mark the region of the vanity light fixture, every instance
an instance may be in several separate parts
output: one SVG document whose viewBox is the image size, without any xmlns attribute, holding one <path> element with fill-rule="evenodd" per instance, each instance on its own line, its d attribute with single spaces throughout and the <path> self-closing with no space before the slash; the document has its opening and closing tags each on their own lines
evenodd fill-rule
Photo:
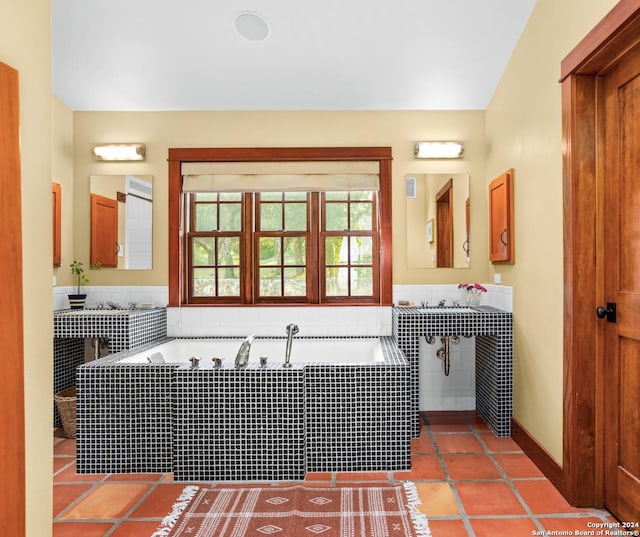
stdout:
<svg viewBox="0 0 640 537">
<path fill-rule="evenodd" d="M 421 142 L 416 142 L 414 150 L 414 157 L 418 159 L 451 159 L 462 158 L 464 151 L 464 145 L 462 142 L 448 141 L 423 141 Z"/>
<path fill-rule="evenodd" d="M 92 150 L 95 160 L 100 161 L 144 161 L 146 157 L 146 148 L 145 144 L 137 143 L 119 143 L 117 144 L 106 144 L 94 146 Z"/>
</svg>

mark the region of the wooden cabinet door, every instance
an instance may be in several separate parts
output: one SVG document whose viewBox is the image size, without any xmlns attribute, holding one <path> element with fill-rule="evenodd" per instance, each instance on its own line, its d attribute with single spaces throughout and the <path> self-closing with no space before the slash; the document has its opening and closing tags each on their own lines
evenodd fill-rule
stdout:
<svg viewBox="0 0 640 537">
<path fill-rule="evenodd" d="M 58 268 L 61 264 L 61 184 L 53 182 L 52 187 L 52 193 L 53 233 L 53 266 Z"/>
<path fill-rule="evenodd" d="M 117 255 L 119 250 L 118 239 L 118 201 L 92 193 L 91 198 L 91 247 L 90 264 L 99 266 L 105 268 L 117 268 Z"/>
<path fill-rule="evenodd" d="M 509 170 L 492 181 L 489 186 L 489 245 L 491 262 L 508 263 L 513 264 L 515 259 L 514 252 L 513 199 L 513 170 Z"/>
</svg>

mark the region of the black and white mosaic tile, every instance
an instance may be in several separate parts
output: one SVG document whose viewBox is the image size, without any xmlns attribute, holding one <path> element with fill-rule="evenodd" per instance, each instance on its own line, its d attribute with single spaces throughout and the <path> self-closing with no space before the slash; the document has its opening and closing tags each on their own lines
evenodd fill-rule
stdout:
<svg viewBox="0 0 640 537">
<path fill-rule="evenodd" d="M 185 364 L 141 364 L 119 363 L 123 358 L 155 345 L 149 344 L 133 351 L 122 352 L 82 366 L 78 369 L 78 472 L 174 472 L 175 480 L 300 480 L 307 471 L 362 470 L 405 470 L 409 468 L 412 411 L 409 399 L 409 368 L 403 354 L 389 337 L 382 337 L 384 362 L 366 365 L 293 364 L 291 368 L 272 363 L 264 367 L 251 363 L 245 368 L 237 369 L 230 363 L 216 368 L 211 362 L 194 367 Z"/>
<path fill-rule="evenodd" d="M 419 393 L 419 339 L 426 336 L 476 335 L 476 409 L 496 435 L 500 437 L 510 436 L 513 394 L 513 323 L 512 314 L 489 306 L 480 306 L 473 312 L 448 312 L 446 308 L 442 308 L 442 312 L 425 314 L 413 307 L 393 308 L 393 337 L 396 344 L 404 353 L 410 365 L 411 400 L 414 434 L 418 435 Z"/>
</svg>

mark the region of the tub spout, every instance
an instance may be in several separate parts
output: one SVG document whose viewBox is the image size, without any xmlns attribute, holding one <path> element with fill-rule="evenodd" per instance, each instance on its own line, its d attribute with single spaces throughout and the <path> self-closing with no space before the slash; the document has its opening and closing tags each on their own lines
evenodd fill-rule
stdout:
<svg viewBox="0 0 640 537">
<path fill-rule="evenodd" d="M 291 351 L 293 336 L 299 332 L 299 327 L 293 323 L 289 323 L 286 328 L 287 337 L 286 350 L 285 358 L 284 367 L 291 367 L 290 360 Z"/>
<path fill-rule="evenodd" d="M 254 335 L 253 334 L 246 337 L 243 341 L 239 349 L 235 359 L 235 365 L 237 368 L 246 366 L 248 362 L 250 353 L 251 345 L 254 339 Z"/>
</svg>

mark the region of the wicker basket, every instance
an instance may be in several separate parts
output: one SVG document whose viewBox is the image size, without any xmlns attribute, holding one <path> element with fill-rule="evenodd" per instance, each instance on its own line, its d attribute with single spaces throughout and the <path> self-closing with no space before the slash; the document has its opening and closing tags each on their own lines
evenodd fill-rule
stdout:
<svg viewBox="0 0 640 537">
<path fill-rule="evenodd" d="M 75 386 L 73 386 L 60 391 L 54 395 L 54 400 L 61 418 L 63 428 L 66 438 L 76 438 L 76 390 Z"/>
</svg>

